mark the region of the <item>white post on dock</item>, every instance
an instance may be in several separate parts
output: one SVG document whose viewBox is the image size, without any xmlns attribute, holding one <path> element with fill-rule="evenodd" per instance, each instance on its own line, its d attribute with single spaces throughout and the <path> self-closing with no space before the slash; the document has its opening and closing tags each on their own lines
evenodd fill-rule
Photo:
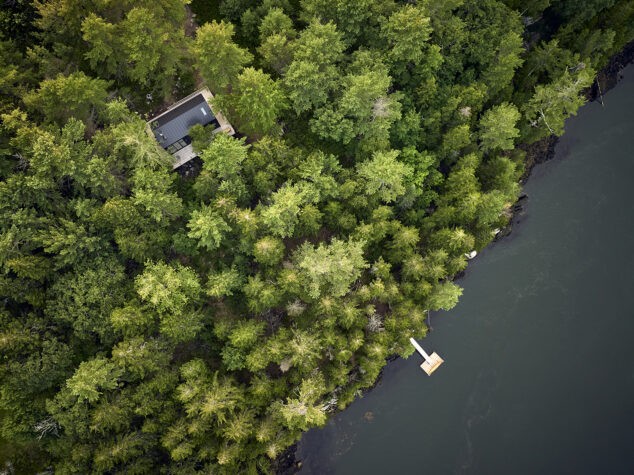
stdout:
<svg viewBox="0 0 634 475">
<path fill-rule="evenodd" d="M 430 357 L 417 342 L 414 338 L 410 338 L 411 343 L 422 356 L 423 356 L 426 361 L 431 363 L 431 359 Z"/>
</svg>

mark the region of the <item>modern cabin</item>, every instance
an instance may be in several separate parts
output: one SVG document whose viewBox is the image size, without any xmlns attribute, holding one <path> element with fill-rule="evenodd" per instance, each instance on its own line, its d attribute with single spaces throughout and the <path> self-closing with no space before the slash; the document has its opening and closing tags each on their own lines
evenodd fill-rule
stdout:
<svg viewBox="0 0 634 475">
<path fill-rule="evenodd" d="M 229 122 L 218 112 L 211 111 L 210 101 L 214 97 L 206 87 L 188 96 L 174 104 L 164 112 L 150 120 L 147 124 L 147 130 L 158 142 L 164 149 L 174 157 L 174 170 L 197 156 L 192 146 L 189 131 L 196 124 L 214 128 L 213 133 L 223 132 L 234 136 L 235 131 Z"/>
</svg>

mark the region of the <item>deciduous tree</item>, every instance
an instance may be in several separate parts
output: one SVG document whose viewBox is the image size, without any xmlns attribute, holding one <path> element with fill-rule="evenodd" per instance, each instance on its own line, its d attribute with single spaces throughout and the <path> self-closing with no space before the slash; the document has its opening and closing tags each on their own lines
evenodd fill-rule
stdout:
<svg viewBox="0 0 634 475">
<path fill-rule="evenodd" d="M 233 111 L 238 122 L 239 128 L 248 134 L 255 134 L 260 135 L 274 132 L 278 126 L 277 121 L 280 114 L 286 107 L 286 99 L 279 86 L 269 75 L 260 70 L 248 67 L 237 78 L 232 95 L 223 99 L 220 104 L 228 103 L 229 108 Z"/>
<path fill-rule="evenodd" d="M 252 55 L 247 51 L 233 42 L 234 28 L 231 23 L 212 21 L 201 26 L 198 30 L 192 50 L 203 78 L 212 91 L 221 92 L 233 85 L 243 68 L 252 61 Z"/>
</svg>

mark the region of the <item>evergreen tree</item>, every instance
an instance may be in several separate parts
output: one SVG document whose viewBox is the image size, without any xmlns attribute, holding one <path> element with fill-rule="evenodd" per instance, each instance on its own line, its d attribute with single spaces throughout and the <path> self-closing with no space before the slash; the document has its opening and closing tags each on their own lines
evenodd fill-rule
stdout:
<svg viewBox="0 0 634 475">
<path fill-rule="evenodd" d="M 275 459 L 307 429 L 325 424 L 328 412 L 348 405 L 362 389 L 373 385 L 389 355 L 410 356 L 409 337 L 424 337 L 426 311 L 453 308 L 463 291 L 450 280 L 467 266 L 466 253 L 483 248 L 508 221 L 524 167 L 525 152 L 513 147 L 563 132 L 566 118 L 577 111 L 598 67 L 634 37 L 632 1 L 622 0 L 553 1 L 449 0 L 441 2 L 310 0 L 226 0 L 206 16 L 199 2 L 191 3 L 202 26 L 196 27 L 181 0 L 53 0 L 30 2 L 15 0 L 0 13 L 0 453 L 9 455 L 17 473 L 270 473 Z M 214 110 L 226 112 L 238 135 L 213 134 L 212 127 L 193 126 L 189 133 L 199 159 L 174 172 L 172 158 L 149 133 L 146 119 L 192 91 L 201 79 L 215 93 Z"/>
<path fill-rule="evenodd" d="M 252 61 L 252 55 L 247 51 L 241 48 L 233 42 L 234 28 L 231 23 L 213 21 L 201 26 L 197 32 L 196 39 L 193 46 L 193 52 L 202 75 L 210 89 L 215 92 L 221 92 L 229 86 L 234 84 L 243 67 Z"/>
</svg>

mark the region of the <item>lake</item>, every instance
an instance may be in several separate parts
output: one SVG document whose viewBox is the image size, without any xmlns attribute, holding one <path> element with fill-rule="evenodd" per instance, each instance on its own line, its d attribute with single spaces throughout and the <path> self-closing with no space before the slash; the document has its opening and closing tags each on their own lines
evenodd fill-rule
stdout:
<svg viewBox="0 0 634 475">
<path fill-rule="evenodd" d="M 304 474 L 542 474 L 634 474 L 634 65 L 624 71 L 625 79 L 604 97 L 605 107 L 596 102 L 585 105 L 576 117 L 569 119 L 553 160 L 535 168 L 524 190 L 529 197 L 511 235 L 486 249 L 471 262 L 465 276 L 458 283 L 465 289 L 459 305 L 450 312 L 432 314 L 432 333 L 420 343 L 428 352 L 435 351 L 446 361 L 430 378 L 419 369 L 419 355 L 389 363 L 379 386 L 331 419 L 325 428 L 306 433 L 296 452 Z"/>
</svg>

